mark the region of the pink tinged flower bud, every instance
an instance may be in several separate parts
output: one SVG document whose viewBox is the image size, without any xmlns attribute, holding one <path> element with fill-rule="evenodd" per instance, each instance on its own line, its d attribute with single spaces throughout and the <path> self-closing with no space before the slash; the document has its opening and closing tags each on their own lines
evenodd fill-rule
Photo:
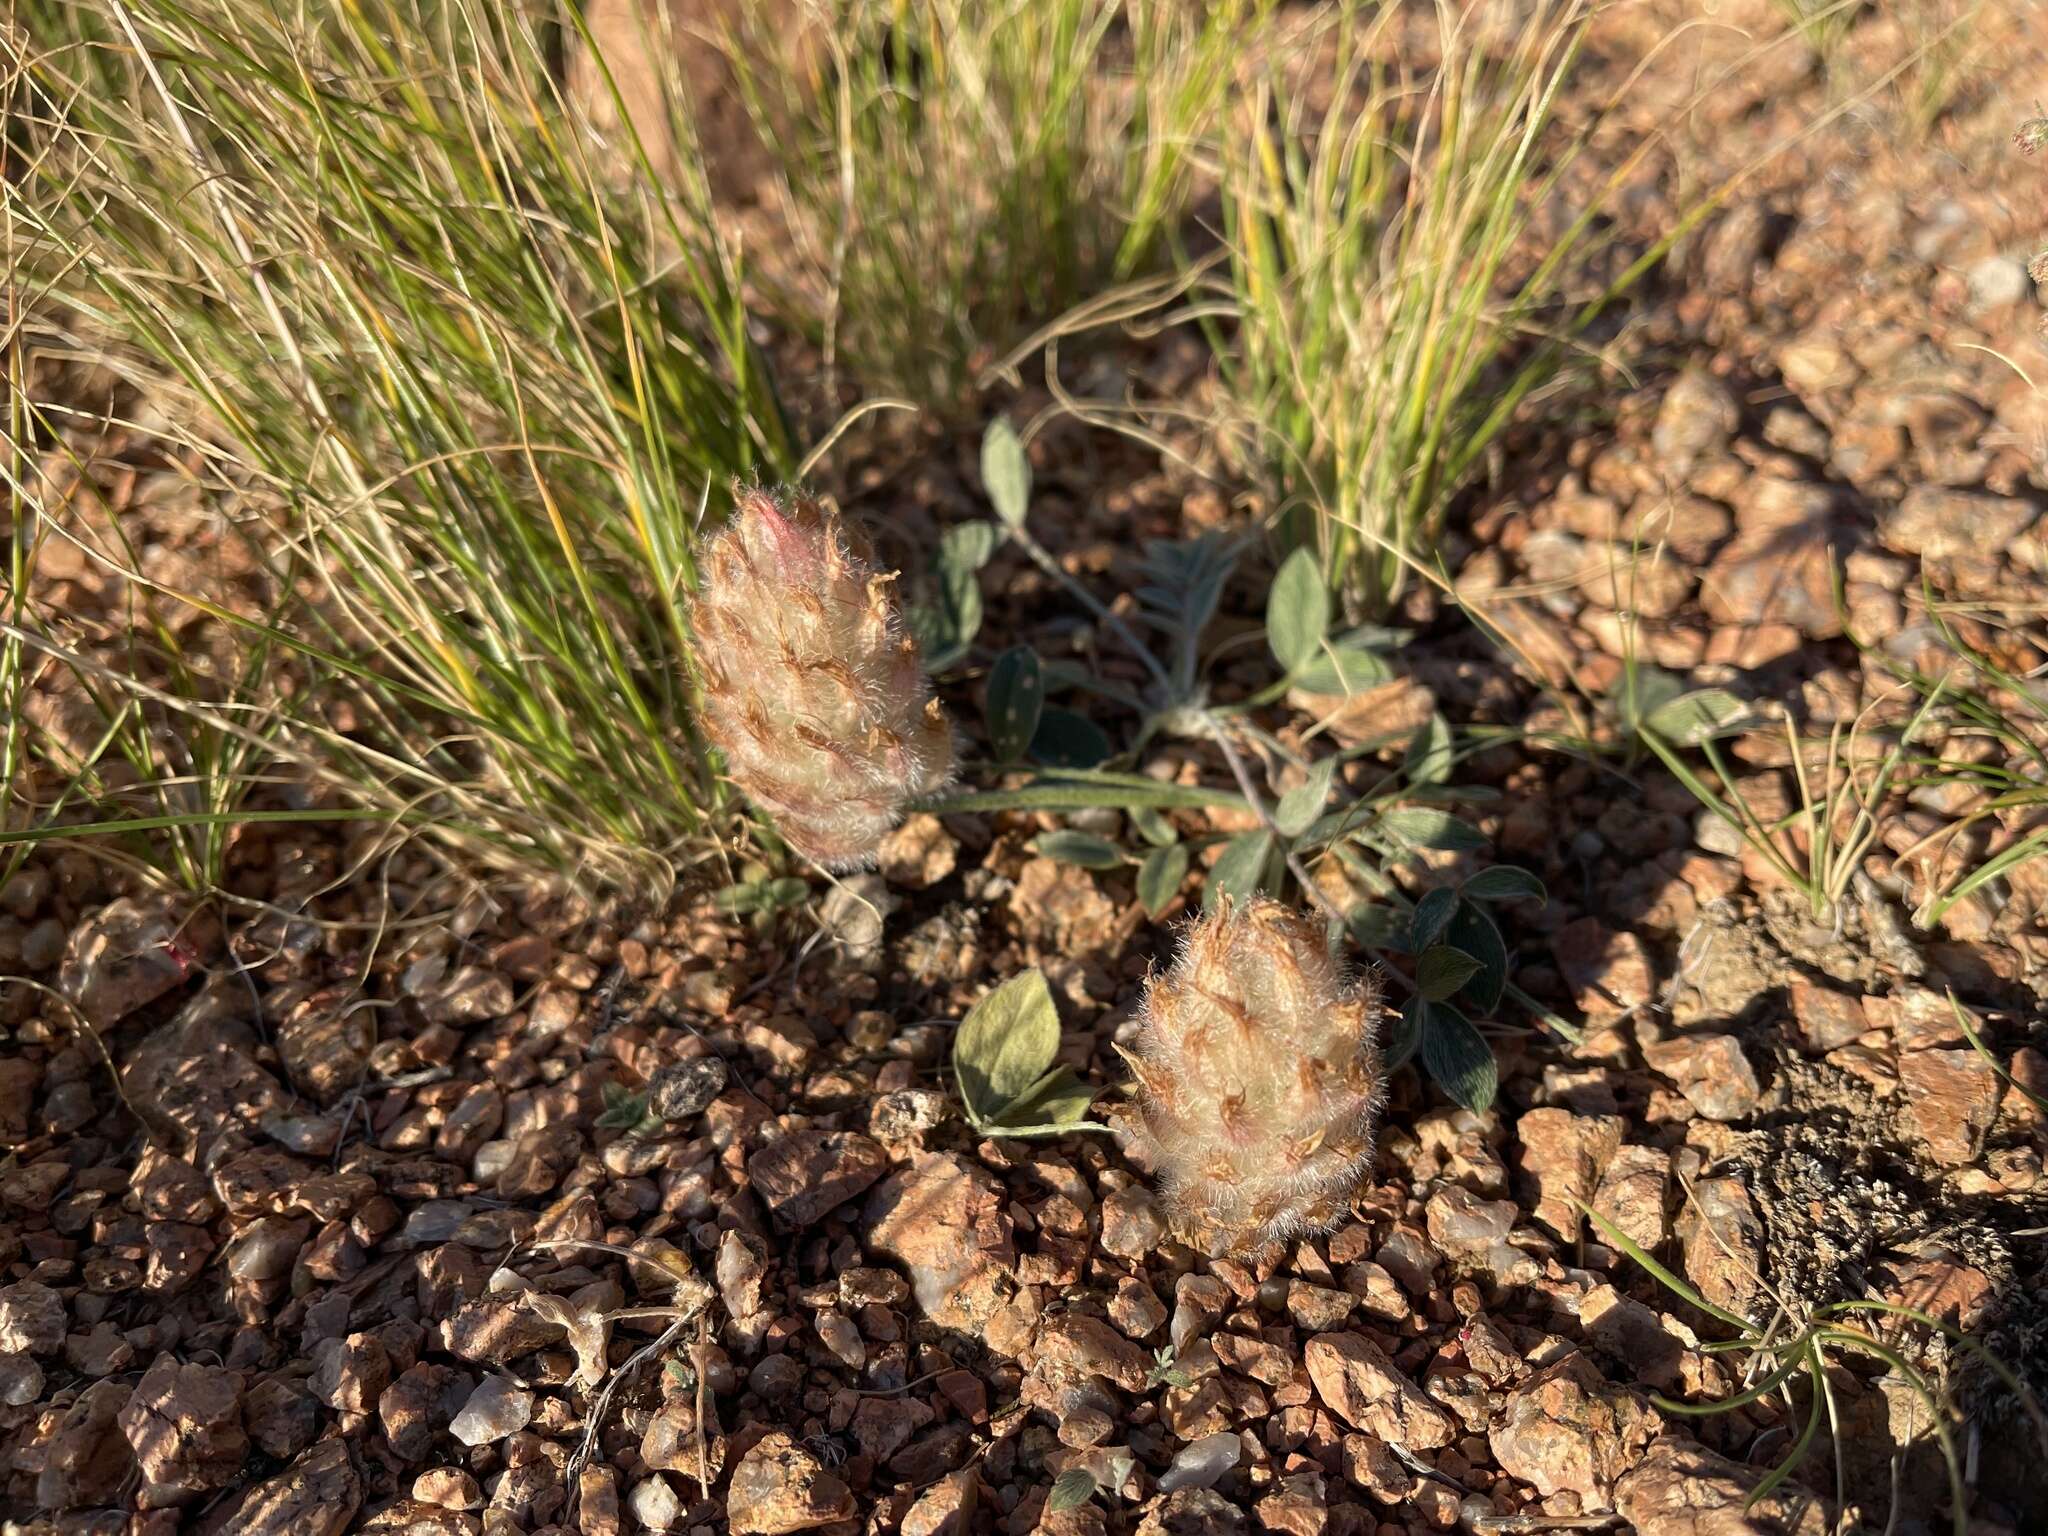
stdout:
<svg viewBox="0 0 2048 1536">
<path fill-rule="evenodd" d="M 704 691 L 704 724 L 739 788 L 772 819 L 790 847 L 830 870 L 867 865 L 912 798 L 943 786 L 953 767 L 952 735 L 892 599 L 893 574 L 876 573 L 831 512 L 806 496 L 783 502 L 764 490 L 742 492 L 733 521 L 705 547 L 702 585 L 692 613 Z"/>
<path fill-rule="evenodd" d="M 1339 1222 L 1371 1167 L 1374 1129 L 1383 1094 L 1383 1074 L 1376 1044 L 1377 998 L 1369 979 L 1352 979 L 1332 960 L 1319 925 L 1275 901 L 1257 898 L 1233 909 L 1229 904 L 1187 927 L 1172 969 L 1147 981 L 1136 1053 L 1126 1053 L 1139 1087 L 1136 1142 L 1160 1177 L 1162 1200 L 1178 1237 L 1213 1257 L 1258 1253 L 1293 1237 L 1325 1231 Z"/>
</svg>

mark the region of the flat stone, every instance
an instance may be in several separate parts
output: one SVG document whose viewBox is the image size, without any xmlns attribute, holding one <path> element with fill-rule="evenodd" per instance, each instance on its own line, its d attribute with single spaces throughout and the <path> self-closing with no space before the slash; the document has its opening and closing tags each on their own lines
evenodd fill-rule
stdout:
<svg viewBox="0 0 2048 1536">
<path fill-rule="evenodd" d="M 1310 1377 L 1322 1402 L 1344 1422 L 1407 1451 L 1424 1451 L 1448 1444 L 1457 1432 L 1456 1422 L 1395 1367 L 1383 1349 L 1365 1335 L 1356 1333 L 1325 1333 L 1309 1340 L 1304 1354 Z"/>
<path fill-rule="evenodd" d="M 1734 1036 L 1723 1034 L 1694 1034 L 1644 1045 L 1644 1062 L 1673 1083 L 1699 1113 L 1713 1120 L 1726 1122 L 1743 1119 L 1755 1110 L 1762 1097 L 1758 1079 Z"/>
<path fill-rule="evenodd" d="M 923 1313 L 939 1326 L 980 1331 L 1006 1305 L 1016 1285 L 1011 1270 L 1017 1256 L 1002 1186 L 984 1169 L 952 1153 L 918 1153 L 909 1167 L 892 1173 L 869 1195 L 861 1225 L 868 1253 L 900 1262 L 908 1269 L 912 1293 Z"/>
<path fill-rule="evenodd" d="M 1669 1181 L 1669 1155 L 1660 1149 L 1632 1144 L 1618 1149 L 1607 1162 L 1589 1204 L 1645 1250 L 1655 1254 L 1669 1235 L 1666 1197 Z"/>
<path fill-rule="evenodd" d="M 1745 1316 L 1759 1286 L 1763 1230 L 1749 1196 L 1739 1178 L 1698 1179 L 1692 1186 L 1690 1199 L 1681 1207 L 1676 1225 L 1687 1276 L 1710 1303 Z"/>
<path fill-rule="evenodd" d="M 1537 1186 L 1535 1218 L 1568 1243 L 1576 1240 L 1581 1220 L 1577 1202 L 1591 1202 L 1603 1173 L 1619 1150 L 1627 1122 L 1615 1115 L 1580 1115 L 1561 1108 L 1539 1108 L 1524 1113 L 1516 1124 L 1516 1136 L 1521 1146 L 1515 1163 Z"/>
<path fill-rule="evenodd" d="M 1822 1500 L 1791 1479 L 1752 1505 L 1751 1497 L 1765 1469 L 1748 1467 L 1703 1447 L 1689 1437 L 1669 1431 L 1651 1443 L 1639 1462 L 1614 1481 L 1614 1509 L 1641 1536 L 1735 1536 L 1753 1532 L 1779 1536 L 1824 1536 L 1831 1529 Z"/>
<path fill-rule="evenodd" d="M 476 1388 L 449 1425 L 450 1432 L 465 1445 L 474 1446 L 500 1441 L 525 1428 L 533 1414 L 533 1394 L 505 1377 L 493 1375 L 485 1378 Z"/>
<path fill-rule="evenodd" d="M 127 1384 L 106 1379 L 89 1384 L 65 1413 L 43 1449 L 43 1464 L 35 1483 L 35 1499 L 40 1508 L 57 1511 L 112 1505 L 135 1473 L 135 1455 L 118 1421 L 131 1392 Z"/>
<path fill-rule="evenodd" d="M 1990 1063 L 1972 1050 L 1927 1049 L 1900 1052 L 1897 1063 L 1905 1125 L 1936 1162 L 1949 1168 L 1974 1161 L 1998 1112 L 2003 1087 Z"/>
<path fill-rule="evenodd" d="M 249 1492 L 233 1515 L 220 1528 L 221 1536 L 337 1536 L 349 1527 L 362 1501 L 363 1486 L 344 1439 L 333 1438 L 314 1445 L 278 1475 L 259 1484 Z"/>
<path fill-rule="evenodd" d="M 157 1357 L 120 1413 L 120 1424 L 142 1473 L 144 1485 L 140 1498 L 145 1507 L 160 1508 L 191 1501 L 228 1485 L 241 1474 L 251 1445 L 243 1426 L 238 1378 L 224 1369 L 197 1363 L 182 1363 L 167 1352 Z"/>
<path fill-rule="evenodd" d="M 23 1281 L 0 1288 L 0 1352 L 45 1356 L 57 1354 L 63 1348 L 68 1328 L 68 1314 L 62 1297 L 52 1288 L 35 1281 Z"/>
<path fill-rule="evenodd" d="M 856 1132 L 832 1132 L 821 1135 L 800 1133 L 784 1136 L 753 1155 L 747 1162 L 747 1172 L 754 1189 L 780 1227 L 793 1231 L 811 1226 L 833 1210 L 861 1195 L 889 1169 L 888 1154 L 878 1142 Z"/>
<path fill-rule="evenodd" d="M 848 1518 L 854 1514 L 853 1496 L 845 1483 L 824 1469 L 817 1458 L 780 1430 L 766 1435 L 742 1457 L 731 1478 L 727 1494 L 727 1517 L 733 1536 L 783 1536 Z"/>
<path fill-rule="evenodd" d="M 1654 976 L 1648 956 L 1635 934 L 1610 930 L 1595 917 L 1585 917 L 1564 926 L 1551 938 L 1552 953 L 1567 984 L 1572 988 L 1581 1011 L 1590 1017 L 1604 1017 L 1648 1003 L 1654 992 Z"/>
<path fill-rule="evenodd" d="M 1575 1493 L 1586 1508 L 1608 1508 L 1616 1479 L 1634 1464 L 1660 1427 L 1658 1416 L 1633 1391 L 1610 1384 L 1583 1354 L 1575 1352 L 1540 1371 L 1510 1392 L 1488 1439 L 1501 1468 L 1547 1497 L 1563 1492 Z"/>
<path fill-rule="evenodd" d="M 2004 550 L 2021 537 L 2039 516 L 2040 508 L 2030 501 L 1940 486 L 1920 485 L 1909 489 L 1897 505 L 1880 516 L 1879 537 L 1888 548 L 1927 559 L 1948 560 Z"/>
</svg>

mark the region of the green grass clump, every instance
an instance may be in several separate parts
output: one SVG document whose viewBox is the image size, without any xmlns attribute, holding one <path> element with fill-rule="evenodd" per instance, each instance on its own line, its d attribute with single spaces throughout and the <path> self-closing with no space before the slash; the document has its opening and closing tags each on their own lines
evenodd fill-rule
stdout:
<svg viewBox="0 0 2048 1536">
<path fill-rule="evenodd" d="M 382 0 L 305 10 L 246 0 L 31 0 L 2 60 L 25 158 L 4 190 L 5 244 L 45 346 L 114 370 L 145 404 L 129 427 L 237 496 L 238 518 L 268 564 L 276 611 L 232 614 L 191 593 L 246 649 L 295 679 L 288 706 L 273 688 L 182 691 L 162 646 L 113 676 L 92 672 L 113 715 L 155 686 L 172 712 L 252 748 L 224 762 L 239 783 L 283 764 L 408 830 L 427 830 L 494 864 L 589 873 L 604 883 L 660 884 L 688 844 L 701 849 L 723 795 L 691 720 L 686 611 L 698 524 L 723 512 L 734 477 L 786 477 L 794 459 L 767 371 L 748 330 L 736 256 L 715 232 L 693 151 L 663 184 L 587 139 L 554 69 L 578 20 L 545 4 Z M 7 614 L 12 653 L 68 654 L 27 601 L 25 558 L 50 528 L 22 518 Z M 10 424 L 14 446 L 91 426 L 31 399 Z M 17 471 L 13 489 L 28 513 L 58 514 Z M 113 546 L 94 557 L 125 571 L 128 553 Z"/>
<path fill-rule="evenodd" d="M 1608 195 L 1635 164 L 1635 155 L 1596 187 L 1559 232 L 1542 235 L 1534 221 L 1590 133 L 1553 134 L 1555 104 L 1579 61 L 1591 12 L 1578 0 L 1539 0 L 1512 32 L 1472 36 L 1479 14 L 1437 9 L 1441 64 L 1419 72 L 1375 62 L 1402 54 L 1389 33 L 1403 11 L 1344 7 L 1334 22 L 1337 89 L 1320 108 L 1298 87 L 1277 79 L 1260 90 L 1225 145 L 1222 193 L 1229 262 L 1208 287 L 1235 327 L 1217 338 L 1228 409 L 1252 459 L 1263 466 L 1287 542 L 1317 549 L 1327 578 L 1357 616 L 1383 613 L 1403 589 L 1412 562 L 1428 550 L 1452 498 L 1470 479 L 1522 400 L 1555 377 L 1570 355 L 1559 336 L 1582 326 L 1649 263 L 1640 261 L 1584 306 L 1565 307 L 1577 260 L 1607 238 L 1598 221 Z"/>
<path fill-rule="evenodd" d="M 803 257 L 790 282 L 772 290 L 780 318 L 822 343 L 828 367 L 840 361 L 867 387 L 892 391 L 952 416 L 968 411 L 978 372 L 1037 325 L 1158 263 L 1201 178 L 1201 147 L 1209 141 L 1270 0 L 1222 0 L 1195 7 L 1168 0 L 852 0 L 817 16 L 815 29 L 790 29 L 784 9 L 743 8 L 743 24 L 728 42 L 755 125 L 775 157 L 789 221 Z"/>
</svg>

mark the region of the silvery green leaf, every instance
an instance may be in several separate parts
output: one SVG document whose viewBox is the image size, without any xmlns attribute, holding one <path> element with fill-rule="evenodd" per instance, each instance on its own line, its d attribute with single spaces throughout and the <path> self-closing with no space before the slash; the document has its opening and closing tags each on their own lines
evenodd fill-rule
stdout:
<svg viewBox="0 0 2048 1536">
<path fill-rule="evenodd" d="M 978 1123 L 996 1120 L 1007 1107 L 1040 1083 L 1059 1047 L 1060 1029 L 1057 1011 L 1043 974 L 1034 968 L 1008 980 L 975 1005 L 963 1020 L 955 1037 L 954 1054 L 955 1076 L 968 1112 Z"/>
<path fill-rule="evenodd" d="M 999 417 L 991 422 L 984 435 L 981 452 L 981 466 L 984 488 L 999 517 L 1010 528 L 1022 528 L 1028 513 L 1032 481 L 1029 462 L 1022 441 L 1007 420 Z"/>
<path fill-rule="evenodd" d="M 1089 869 L 1104 870 L 1118 867 L 1126 862 L 1125 855 L 1113 844 L 1094 834 L 1072 829 L 1063 829 L 1041 834 L 1030 846 L 1042 856 Z"/>
<path fill-rule="evenodd" d="M 1316 552 L 1304 546 L 1291 554 L 1281 566 L 1270 592 L 1266 613 L 1267 640 L 1276 659 L 1290 677 L 1304 668 L 1317 656 L 1328 628 L 1329 598 Z"/>
<path fill-rule="evenodd" d="M 1304 783 L 1288 791 L 1282 796 L 1274 813 L 1274 821 L 1283 835 L 1293 838 L 1305 831 L 1315 822 L 1327 800 L 1337 759 L 1325 758 L 1313 765 Z"/>
</svg>

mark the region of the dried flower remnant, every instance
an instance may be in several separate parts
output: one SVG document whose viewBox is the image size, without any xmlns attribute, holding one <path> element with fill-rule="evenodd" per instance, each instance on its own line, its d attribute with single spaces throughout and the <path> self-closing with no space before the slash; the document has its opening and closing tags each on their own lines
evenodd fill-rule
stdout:
<svg viewBox="0 0 2048 1536">
<path fill-rule="evenodd" d="M 1186 930 L 1174 966 L 1147 984 L 1137 1052 L 1126 1054 L 1139 1083 L 1139 1119 L 1133 1136 L 1160 1176 L 1164 1202 L 1179 1238 L 1212 1256 L 1255 1253 L 1296 1235 L 1325 1230 L 1339 1221 L 1372 1162 L 1373 1130 L 1383 1095 L 1383 1075 L 1376 1045 L 1376 996 L 1369 980 L 1347 978 L 1316 923 L 1275 901 L 1257 898 L 1198 920 Z"/>
<path fill-rule="evenodd" d="M 892 597 L 893 573 L 879 573 L 831 512 L 806 496 L 785 501 L 754 488 L 741 493 L 733 521 L 705 550 L 703 586 L 693 610 L 707 729 L 741 790 L 771 816 L 790 847 L 831 871 L 867 865 L 912 798 L 942 786 L 954 762 L 951 733 Z"/>
<path fill-rule="evenodd" d="M 2024 121 L 2014 136 L 2014 143 L 2022 155 L 2031 156 L 2048 143 L 2048 116 L 2037 116 Z"/>
</svg>

